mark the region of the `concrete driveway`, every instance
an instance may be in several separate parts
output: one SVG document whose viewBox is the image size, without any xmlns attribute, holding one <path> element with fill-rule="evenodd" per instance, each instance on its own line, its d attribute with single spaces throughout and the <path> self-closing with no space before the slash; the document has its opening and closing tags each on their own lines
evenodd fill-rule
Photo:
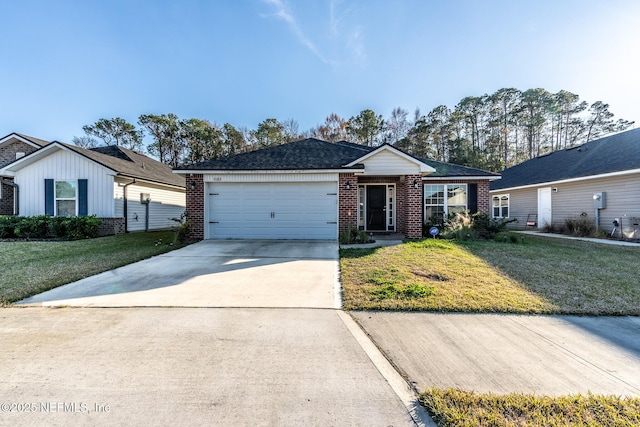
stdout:
<svg viewBox="0 0 640 427">
<path fill-rule="evenodd" d="M 504 394 L 513 392 L 552 395 L 584 394 L 590 393 L 640 397 L 640 317 L 526 316 L 522 315 L 352 312 L 354 316 L 386 355 L 413 384 L 419 392 L 429 387 L 448 388 L 452 387 L 472 391 Z"/>
<path fill-rule="evenodd" d="M 334 308 L 340 307 L 338 276 L 338 247 L 336 241 L 247 241 L 231 240 L 211 241 L 199 242 L 177 250 L 59 287 L 20 302 L 16 305 L 106 307 L 158 306 L 185 307 L 261 307 Z"/>
</svg>

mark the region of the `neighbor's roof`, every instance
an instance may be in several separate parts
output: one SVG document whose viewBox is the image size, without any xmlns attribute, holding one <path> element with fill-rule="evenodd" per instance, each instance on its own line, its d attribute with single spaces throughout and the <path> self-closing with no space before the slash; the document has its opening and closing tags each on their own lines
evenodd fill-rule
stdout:
<svg viewBox="0 0 640 427">
<path fill-rule="evenodd" d="M 2 170 L 14 172 L 51 154 L 60 150 L 68 150 L 103 166 L 119 175 L 157 183 L 180 187 L 185 187 L 185 177 L 174 174 L 169 166 L 143 155 L 119 146 L 110 146 L 87 149 L 57 141 L 53 141 L 47 145 L 5 166 Z"/>
<path fill-rule="evenodd" d="M 33 137 L 28 135 L 13 132 L 1 138 L 0 137 L 0 141 L 3 141 L 8 140 L 12 137 L 18 137 L 26 140 L 37 146 L 41 147 L 46 145 L 50 143 L 50 142 L 42 139 Z"/>
<path fill-rule="evenodd" d="M 588 142 L 582 145 L 558 151 L 529 160 L 507 169 L 502 172 L 502 179 L 491 183 L 490 190 L 497 190 L 573 179 L 629 170 L 640 169 L 640 129 L 635 129 Z"/>
<path fill-rule="evenodd" d="M 236 170 L 335 170 L 343 168 L 373 151 L 380 148 L 365 146 L 344 141 L 333 143 L 311 138 L 219 159 L 179 166 L 176 170 L 188 171 L 193 170 L 203 171 L 210 170 L 230 171 Z M 417 160 L 435 168 L 437 172 L 427 175 L 431 177 L 478 176 L 497 177 L 497 174 L 480 170 L 411 156 Z M 361 164 L 349 168 L 362 168 Z"/>
<path fill-rule="evenodd" d="M 115 171 L 120 175 L 133 178 L 181 187 L 185 187 L 185 178 L 172 173 L 171 167 L 163 163 L 120 146 L 106 146 L 87 149 L 67 144 L 62 144 L 66 147 L 106 167 Z"/>
</svg>

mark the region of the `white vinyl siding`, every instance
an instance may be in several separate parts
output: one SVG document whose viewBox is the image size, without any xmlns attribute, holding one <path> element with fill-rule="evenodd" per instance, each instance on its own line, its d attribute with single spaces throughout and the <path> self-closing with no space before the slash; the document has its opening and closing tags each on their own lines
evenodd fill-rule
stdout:
<svg viewBox="0 0 640 427">
<path fill-rule="evenodd" d="M 176 225 L 170 218 L 179 218 L 181 214 L 185 211 L 185 191 L 180 189 L 175 189 L 165 186 L 141 182 L 139 181 L 126 187 L 128 196 L 127 209 L 127 225 L 128 231 L 144 231 L 146 228 L 146 205 L 140 202 L 140 193 L 149 193 L 151 201 L 149 204 L 149 230 L 168 229 Z M 114 206 L 115 216 L 120 217 L 124 216 L 123 185 L 133 180 L 122 178 L 116 178 L 113 190 L 115 195 Z"/>
<path fill-rule="evenodd" d="M 421 172 L 418 164 L 397 154 L 387 151 L 381 151 L 378 153 L 373 155 L 362 162 L 365 167 L 365 171 L 364 175 L 405 175 L 418 174 Z"/>
<path fill-rule="evenodd" d="M 112 217 L 114 213 L 113 206 L 113 177 L 107 169 L 81 156 L 63 150 L 59 150 L 15 172 L 14 180 L 19 186 L 19 203 L 20 215 L 24 216 L 41 215 L 45 213 L 45 179 L 52 179 L 57 181 L 87 179 L 87 189 L 88 215 L 96 215 L 100 217 Z"/>
</svg>

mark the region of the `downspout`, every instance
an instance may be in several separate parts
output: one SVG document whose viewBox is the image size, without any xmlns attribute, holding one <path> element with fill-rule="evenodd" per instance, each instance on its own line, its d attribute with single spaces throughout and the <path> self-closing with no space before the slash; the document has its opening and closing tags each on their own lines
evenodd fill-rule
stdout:
<svg viewBox="0 0 640 427">
<path fill-rule="evenodd" d="M 123 211 L 124 219 L 125 233 L 129 233 L 128 226 L 128 199 L 127 188 L 128 186 L 136 183 L 136 179 L 134 177 L 133 181 L 126 184 L 122 186 L 123 188 Z"/>
<path fill-rule="evenodd" d="M 13 215 L 19 215 L 19 187 L 15 182 L 3 179 L 2 178 L 2 183 L 13 187 L 14 197 Z"/>
</svg>

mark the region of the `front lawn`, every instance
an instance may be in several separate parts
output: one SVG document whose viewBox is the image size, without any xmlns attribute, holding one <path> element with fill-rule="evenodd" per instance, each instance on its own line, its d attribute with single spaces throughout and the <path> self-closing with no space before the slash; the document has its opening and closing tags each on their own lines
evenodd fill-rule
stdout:
<svg viewBox="0 0 640 427">
<path fill-rule="evenodd" d="M 480 394 L 454 389 L 429 389 L 420 395 L 419 399 L 440 427 L 457 426 L 558 426 L 566 427 L 579 426 L 640 426 L 640 398 L 621 398 L 614 396 L 582 395 L 555 397 L 515 394 L 504 395 Z"/>
<path fill-rule="evenodd" d="M 600 315 L 640 315 L 640 262 L 640 248 L 615 246 L 571 240 L 527 237 L 523 243 L 506 243 L 490 241 L 470 241 L 460 242 L 430 239 L 405 243 L 398 246 L 370 249 L 341 249 L 340 254 L 345 309 L 418 310 L 449 312 L 497 312 Z"/>
<path fill-rule="evenodd" d="M 175 234 L 170 231 L 143 233 L 131 233 L 92 239 L 71 241 L 21 241 L 0 243 L 0 304 L 7 304 L 74 281 L 178 248 L 185 245 L 171 245 Z"/>
</svg>

